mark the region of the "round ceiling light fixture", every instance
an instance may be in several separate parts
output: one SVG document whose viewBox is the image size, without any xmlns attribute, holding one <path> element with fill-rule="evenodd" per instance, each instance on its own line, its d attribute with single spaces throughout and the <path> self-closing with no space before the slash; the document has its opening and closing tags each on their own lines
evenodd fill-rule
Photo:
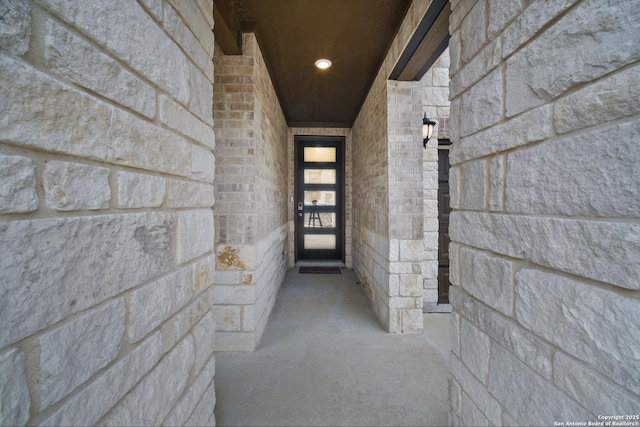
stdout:
<svg viewBox="0 0 640 427">
<path fill-rule="evenodd" d="M 332 63 L 329 59 L 326 59 L 322 58 L 324 59 L 319 59 L 316 61 L 315 62 L 315 66 L 320 69 L 322 70 L 329 69 L 327 68 L 331 67 Z"/>
</svg>

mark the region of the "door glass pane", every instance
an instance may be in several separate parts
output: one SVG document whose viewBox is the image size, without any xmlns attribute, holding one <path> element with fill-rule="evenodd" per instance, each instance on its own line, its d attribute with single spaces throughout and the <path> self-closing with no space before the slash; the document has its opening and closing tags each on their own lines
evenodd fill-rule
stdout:
<svg viewBox="0 0 640 427">
<path fill-rule="evenodd" d="M 304 169 L 304 184 L 336 184 L 336 169 Z"/>
<path fill-rule="evenodd" d="M 336 220 L 335 213 L 326 213 L 328 212 L 318 213 L 317 212 L 313 214 L 309 213 L 305 214 L 304 219 L 304 228 L 332 228 L 336 227 Z"/>
<path fill-rule="evenodd" d="M 336 235 L 320 235 L 306 234 L 304 237 L 304 247 L 306 250 L 315 249 L 336 249 Z"/>
<path fill-rule="evenodd" d="M 304 162 L 336 162 L 336 147 L 304 147 Z"/>
<path fill-rule="evenodd" d="M 317 206 L 336 206 L 336 191 L 304 191 L 304 204 L 307 206 L 313 206 L 315 201 Z"/>
</svg>

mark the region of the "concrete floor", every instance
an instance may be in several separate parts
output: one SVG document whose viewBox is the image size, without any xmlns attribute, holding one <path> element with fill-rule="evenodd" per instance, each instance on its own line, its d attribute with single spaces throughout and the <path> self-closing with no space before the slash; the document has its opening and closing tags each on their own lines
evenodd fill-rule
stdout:
<svg viewBox="0 0 640 427">
<path fill-rule="evenodd" d="M 302 275 L 293 269 L 288 271 L 259 347 L 254 353 L 237 355 L 221 354 L 217 356 L 215 377 L 217 401 L 215 411 L 217 425 L 222 426 L 328 426 L 349 425 L 372 426 L 447 425 L 448 328 L 449 314 L 425 314 L 425 333 L 418 335 L 399 335 L 386 333 L 379 324 L 352 270 L 343 269 L 340 275 Z"/>
</svg>

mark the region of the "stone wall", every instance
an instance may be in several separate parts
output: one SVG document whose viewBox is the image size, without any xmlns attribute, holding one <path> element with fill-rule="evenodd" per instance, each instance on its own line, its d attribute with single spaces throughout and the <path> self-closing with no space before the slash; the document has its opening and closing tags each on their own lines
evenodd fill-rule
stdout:
<svg viewBox="0 0 640 427">
<path fill-rule="evenodd" d="M 437 276 L 437 268 L 429 268 L 436 261 L 426 261 L 423 237 L 424 216 L 423 209 L 423 147 L 421 139 L 422 119 L 421 107 L 419 103 L 420 82 L 387 81 L 388 164 L 389 196 L 389 290 L 390 332 L 418 332 L 422 330 L 423 284 L 424 278 L 434 275 L 422 270 L 434 271 Z"/>
<path fill-rule="evenodd" d="M 640 2 L 612 2 L 596 0 L 553 2 L 482 1 L 452 1 L 451 34 L 451 71 L 452 203 L 451 230 L 452 278 L 451 377 L 450 382 L 451 422 L 456 425 L 551 425 L 555 422 L 598 421 L 598 416 L 637 414 L 640 403 L 640 281 L 640 212 L 639 85 Z"/>
<path fill-rule="evenodd" d="M 288 257 L 287 230 L 287 126 L 256 39 L 254 34 L 243 34 L 243 55 L 226 56 L 216 47 L 215 63 L 216 69 L 214 88 L 215 98 L 214 107 L 217 167 L 216 172 L 216 206 L 214 210 L 216 227 L 215 317 L 218 330 L 216 351 L 253 351 L 260 340 L 286 270 Z"/>
<path fill-rule="evenodd" d="M 353 267 L 362 284 L 365 292 L 370 300 L 378 318 L 385 328 L 389 329 L 389 231 L 388 191 L 387 146 L 386 97 L 386 82 L 376 81 L 370 91 L 352 130 L 354 152 L 353 167 Z"/>
<path fill-rule="evenodd" d="M 423 107 L 423 111 L 428 117 L 436 122 L 436 126 L 433 135 L 434 143 L 438 139 L 450 139 L 449 122 L 450 112 L 449 89 L 450 80 L 449 75 L 450 60 L 449 49 L 446 49 L 434 64 L 425 74 L 420 81 L 422 89 L 421 94 L 421 102 Z M 437 144 L 429 144 L 429 146 L 434 146 Z"/>
<path fill-rule="evenodd" d="M 448 48 L 425 74 L 420 81 L 420 103 L 422 107 L 422 113 L 437 123 L 432 137 L 423 151 L 423 199 L 424 229 L 423 240 L 424 246 L 423 279 L 423 299 L 425 303 L 438 303 L 438 262 L 439 228 L 438 193 L 439 188 L 438 175 L 438 139 L 449 139 L 449 127 L 450 103 L 448 99 L 449 91 L 449 53 Z"/>
<path fill-rule="evenodd" d="M 421 113 L 417 83 L 408 83 L 409 89 L 397 82 L 387 82 L 388 77 L 430 3 L 425 0 L 419 0 L 412 3 L 382 65 L 352 129 L 353 148 L 353 193 L 353 258 L 354 268 L 382 325 L 391 332 L 420 332 L 423 326 L 421 319 L 423 287 L 421 278 L 424 258 L 422 192 Z"/>
<path fill-rule="evenodd" d="M 295 264 L 295 175 L 296 171 L 295 148 L 295 138 L 297 135 L 304 136 L 341 136 L 345 138 L 345 205 L 344 210 L 345 232 L 345 266 L 352 269 L 352 173 L 352 148 L 351 129 L 347 128 L 303 128 L 295 127 L 288 129 L 288 141 L 287 145 L 288 155 L 288 248 L 289 257 L 288 264 L 291 269 Z"/>
<path fill-rule="evenodd" d="M 211 1 L 87 2 L 56 0 L 8 0 L 0 6 L 0 281 L 0 425 L 214 424 L 214 324 L 212 279 L 214 264 L 213 180 L 214 176 L 212 97 L 213 14 Z"/>
</svg>

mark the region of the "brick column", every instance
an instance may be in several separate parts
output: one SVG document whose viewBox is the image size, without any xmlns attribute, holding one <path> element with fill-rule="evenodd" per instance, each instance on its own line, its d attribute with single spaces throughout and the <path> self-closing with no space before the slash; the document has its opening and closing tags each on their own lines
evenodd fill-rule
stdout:
<svg viewBox="0 0 640 427">
<path fill-rule="evenodd" d="M 216 323 L 218 330 L 217 351 L 253 351 L 258 343 L 265 327 L 286 269 L 288 256 L 287 233 L 287 126 L 254 34 L 244 34 L 243 39 L 243 55 L 225 56 L 217 49 L 215 59 L 216 71 L 214 89 L 215 97 L 214 110 L 217 141 L 216 150 L 218 165 L 216 172 L 216 244 L 215 303 Z"/>
</svg>

